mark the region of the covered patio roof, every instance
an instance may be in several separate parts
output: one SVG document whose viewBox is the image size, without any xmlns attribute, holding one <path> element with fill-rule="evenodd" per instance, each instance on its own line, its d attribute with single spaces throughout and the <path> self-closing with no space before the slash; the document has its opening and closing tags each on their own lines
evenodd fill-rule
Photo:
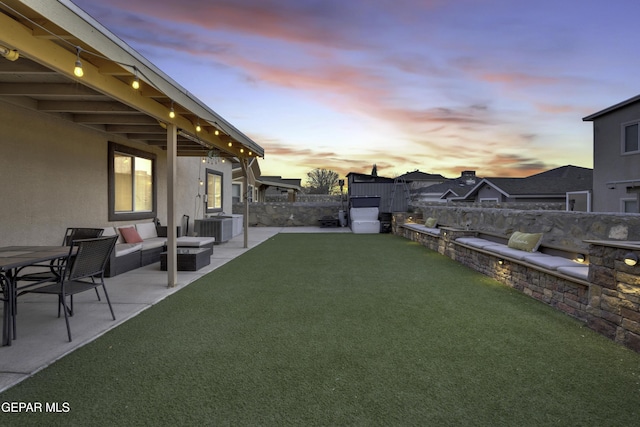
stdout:
<svg viewBox="0 0 640 427">
<path fill-rule="evenodd" d="M 38 0 L 0 0 L 0 99 L 6 102 L 53 116 L 61 120 L 98 130 L 110 135 L 120 135 L 131 141 L 161 148 L 167 152 L 167 173 L 168 277 L 169 287 L 176 284 L 176 229 L 177 221 L 175 195 L 177 168 L 176 156 L 197 156 L 227 157 L 239 161 L 246 176 L 246 166 L 254 157 L 264 157 L 264 149 L 241 132 L 69 0 L 46 1 Z M 245 214 L 245 244 L 247 244 L 247 219 Z M 136 89 L 133 85 L 134 80 L 140 84 Z M 76 73 L 79 65 L 83 73 Z"/>
<path fill-rule="evenodd" d="M 34 0 L 1 0 L 0 5 L 0 54 L 5 58 L 0 58 L 0 97 L 6 101 L 56 116 L 61 119 L 109 133 L 122 135 L 132 140 L 167 149 L 167 124 L 174 124 L 177 130 L 177 156 L 264 157 L 264 149 L 249 138 L 71 2 L 66 0 L 46 2 Z M 76 60 L 82 64 L 83 76 L 79 77 L 73 73 Z M 139 82 L 139 90 L 131 87 L 135 79 Z M 176 117 L 169 117 L 173 108 Z"/>
</svg>

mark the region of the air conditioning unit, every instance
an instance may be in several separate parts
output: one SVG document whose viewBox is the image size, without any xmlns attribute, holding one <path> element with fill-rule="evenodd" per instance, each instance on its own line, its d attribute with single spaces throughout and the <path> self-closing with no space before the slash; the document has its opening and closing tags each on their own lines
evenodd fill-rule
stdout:
<svg viewBox="0 0 640 427">
<path fill-rule="evenodd" d="M 233 237 L 233 222 L 232 218 L 205 218 L 207 219 L 195 220 L 194 224 L 195 231 L 199 237 L 215 237 L 215 244 L 223 243 L 229 240 Z"/>
</svg>

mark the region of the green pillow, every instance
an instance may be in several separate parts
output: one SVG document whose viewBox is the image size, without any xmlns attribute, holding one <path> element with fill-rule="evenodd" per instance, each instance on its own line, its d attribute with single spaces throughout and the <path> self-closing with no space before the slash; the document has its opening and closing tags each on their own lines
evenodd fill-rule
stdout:
<svg viewBox="0 0 640 427">
<path fill-rule="evenodd" d="M 435 218 L 429 217 L 425 222 L 425 226 L 428 228 L 435 228 L 437 224 L 437 219 Z"/>
<path fill-rule="evenodd" d="M 526 233 L 515 231 L 511 236 L 508 242 L 508 247 L 525 251 L 529 252 L 533 252 L 537 251 L 542 239 L 543 233 Z"/>
</svg>

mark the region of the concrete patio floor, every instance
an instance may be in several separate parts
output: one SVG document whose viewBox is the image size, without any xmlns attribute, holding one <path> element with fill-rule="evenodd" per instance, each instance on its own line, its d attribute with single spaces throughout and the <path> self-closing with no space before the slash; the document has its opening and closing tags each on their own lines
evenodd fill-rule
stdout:
<svg viewBox="0 0 640 427">
<path fill-rule="evenodd" d="M 18 298 L 17 339 L 9 346 L 0 347 L 0 392 L 10 388 L 74 350 L 90 342 L 198 279 L 279 233 L 351 232 L 350 228 L 290 227 L 251 227 L 248 234 L 248 248 L 244 248 L 244 234 L 238 235 L 228 242 L 216 245 L 209 265 L 196 272 L 178 272 L 178 285 L 172 288 L 167 288 L 167 273 L 160 270 L 160 262 L 106 279 L 106 285 L 116 318 L 112 320 L 108 307 L 104 299 L 100 302 L 93 291 L 85 292 L 74 297 L 74 306 L 75 316 L 70 318 L 70 324 L 73 342 L 68 342 L 64 318 L 57 318 L 56 298 L 50 295 L 34 294 L 27 294 Z"/>
</svg>

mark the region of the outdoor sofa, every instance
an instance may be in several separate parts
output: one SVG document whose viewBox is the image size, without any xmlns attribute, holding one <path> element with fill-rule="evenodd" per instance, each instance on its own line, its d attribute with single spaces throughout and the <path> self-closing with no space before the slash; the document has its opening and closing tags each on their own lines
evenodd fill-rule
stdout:
<svg viewBox="0 0 640 427">
<path fill-rule="evenodd" d="M 112 277 L 160 261 L 162 252 L 166 251 L 166 227 L 158 227 L 152 221 L 143 223 L 131 224 L 104 227 L 103 236 L 118 235 L 118 240 L 105 269 L 105 277 Z M 198 237 L 180 236 L 177 240 L 177 247 L 195 247 L 206 248 L 210 250 L 209 255 L 212 255 L 215 238 L 211 237 Z"/>
</svg>

